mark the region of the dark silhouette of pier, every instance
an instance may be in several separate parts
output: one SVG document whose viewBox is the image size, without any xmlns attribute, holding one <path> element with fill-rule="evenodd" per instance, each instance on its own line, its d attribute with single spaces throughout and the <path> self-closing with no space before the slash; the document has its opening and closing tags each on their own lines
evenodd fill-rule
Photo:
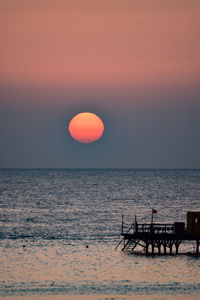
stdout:
<svg viewBox="0 0 200 300">
<path fill-rule="evenodd" d="M 115 249 L 116 250 L 121 244 L 122 246 L 121 251 L 129 251 L 134 252 L 138 246 L 142 247 L 146 254 L 162 254 L 160 253 L 169 254 L 173 254 L 173 250 L 175 249 L 175 253 L 179 255 L 179 247 L 182 241 L 196 241 L 196 250 L 195 252 L 197 256 L 199 255 L 200 235 L 200 212 L 187 212 L 187 227 L 185 227 L 185 222 L 163 223 L 153 223 L 153 216 L 151 223 L 138 223 L 135 215 L 135 222 L 130 225 L 126 231 L 125 230 L 123 216 L 122 217 L 121 235 L 123 237 Z"/>
</svg>

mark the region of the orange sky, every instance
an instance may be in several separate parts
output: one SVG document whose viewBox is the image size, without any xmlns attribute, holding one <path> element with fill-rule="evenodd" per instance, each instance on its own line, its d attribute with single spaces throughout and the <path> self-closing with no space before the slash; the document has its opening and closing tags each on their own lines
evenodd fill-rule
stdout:
<svg viewBox="0 0 200 300">
<path fill-rule="evenodd" d="M 0 0 L 0 128 L 1 144 L 0 167 L 49 167 L 86 168 L 91 167 L 178 168 L 200 167 L 200 143 L 199 139 L 200 121 L 200 0 Z M 93 112 L 103 120 L 105 128 L 102 138 L 98 142 L 88 145 L 83 145 L 74 142 L 66 128 L 75 115 L 85 111 Z"/>
<path fill-rule="evenodd" d="M 39 0 L 35 1 L 29 0 L 0 0 L 0 33 L 1 37 L 0 56 L 0 82 L 6 82 L 52 84 L 56 86 L 65 85 L 96 85 L 101 84 L 111 86 L 118 84 L 122 86 L 130 85 L 183 83 L 198 83 L 200 76 L 200 1 L 196 0 L 171 0 L 166 1 L 154 0 L 143 1 L 123 0 L 75 0 L 71 1 L 57 0 Z"/>
</svg>

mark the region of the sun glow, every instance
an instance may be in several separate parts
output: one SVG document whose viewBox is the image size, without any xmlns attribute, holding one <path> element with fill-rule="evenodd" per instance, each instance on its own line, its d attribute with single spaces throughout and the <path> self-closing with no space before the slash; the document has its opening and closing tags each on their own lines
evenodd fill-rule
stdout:
<svg viewBox="0 0 200 300">
<path fill-rule="evenodd" d="M 101 138 L 102 135 L 104 130 L 104 125 L 102 121 L 96 114 L 88 112 L 84 112 L 76 115 L 71 121 L 69 125 L 69 131 L 72 137 L 76 140 L 81 143 L 91 143 Z"/>
</svg>

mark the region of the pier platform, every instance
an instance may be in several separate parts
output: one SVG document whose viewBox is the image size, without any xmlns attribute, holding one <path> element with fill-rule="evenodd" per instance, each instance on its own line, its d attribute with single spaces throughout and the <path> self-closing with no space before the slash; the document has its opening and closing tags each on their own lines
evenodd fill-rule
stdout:
<svg viewBox="0 0 200 300">
<path fill-rule="evenodd" d="M 196 247 L 195 254 L 199 257 L 200 249 L 200 212 L 187 212 L 187 229 L 184 222 L 164 223 L 138 223 L 135 216 L 135 222 L 133 223 L 127 228 L 124 225 L 123 216 L 122 221 L 121 234 L 122 238 L 118 245 L 117 244 L 116 250 L 121 244 L 121 251 L 129 251 L 133 252 L 137 250 L 138 247 L 142 247 L 144 252 L 147 254 L 162 254 L 160 253 L 169 254 L 179 254 L 179 247 L 182 241 L 196 241 Z"/>
</svg>

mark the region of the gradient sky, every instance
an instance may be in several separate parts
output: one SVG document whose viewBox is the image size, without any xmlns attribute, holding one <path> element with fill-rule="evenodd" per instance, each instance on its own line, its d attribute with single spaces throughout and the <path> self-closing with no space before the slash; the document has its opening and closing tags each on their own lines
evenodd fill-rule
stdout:
<svg viewBox="0 0 200 300">
<path fill-rule="evenodd" d="M 140 0 L 34 0 L 0 0 L 0 144 L 0 167 L 35 167 L 88 168 L 93 167 L 120 168 L 200 168 L 200 29 L 200 0 Z M 104 134 L 100 141 L 87 145 L 78 143 L 71 138 L 67 129 L 69 123 L 74 114 L 90 110 L 100 116 L 105 125 Z"/>
</svg>

